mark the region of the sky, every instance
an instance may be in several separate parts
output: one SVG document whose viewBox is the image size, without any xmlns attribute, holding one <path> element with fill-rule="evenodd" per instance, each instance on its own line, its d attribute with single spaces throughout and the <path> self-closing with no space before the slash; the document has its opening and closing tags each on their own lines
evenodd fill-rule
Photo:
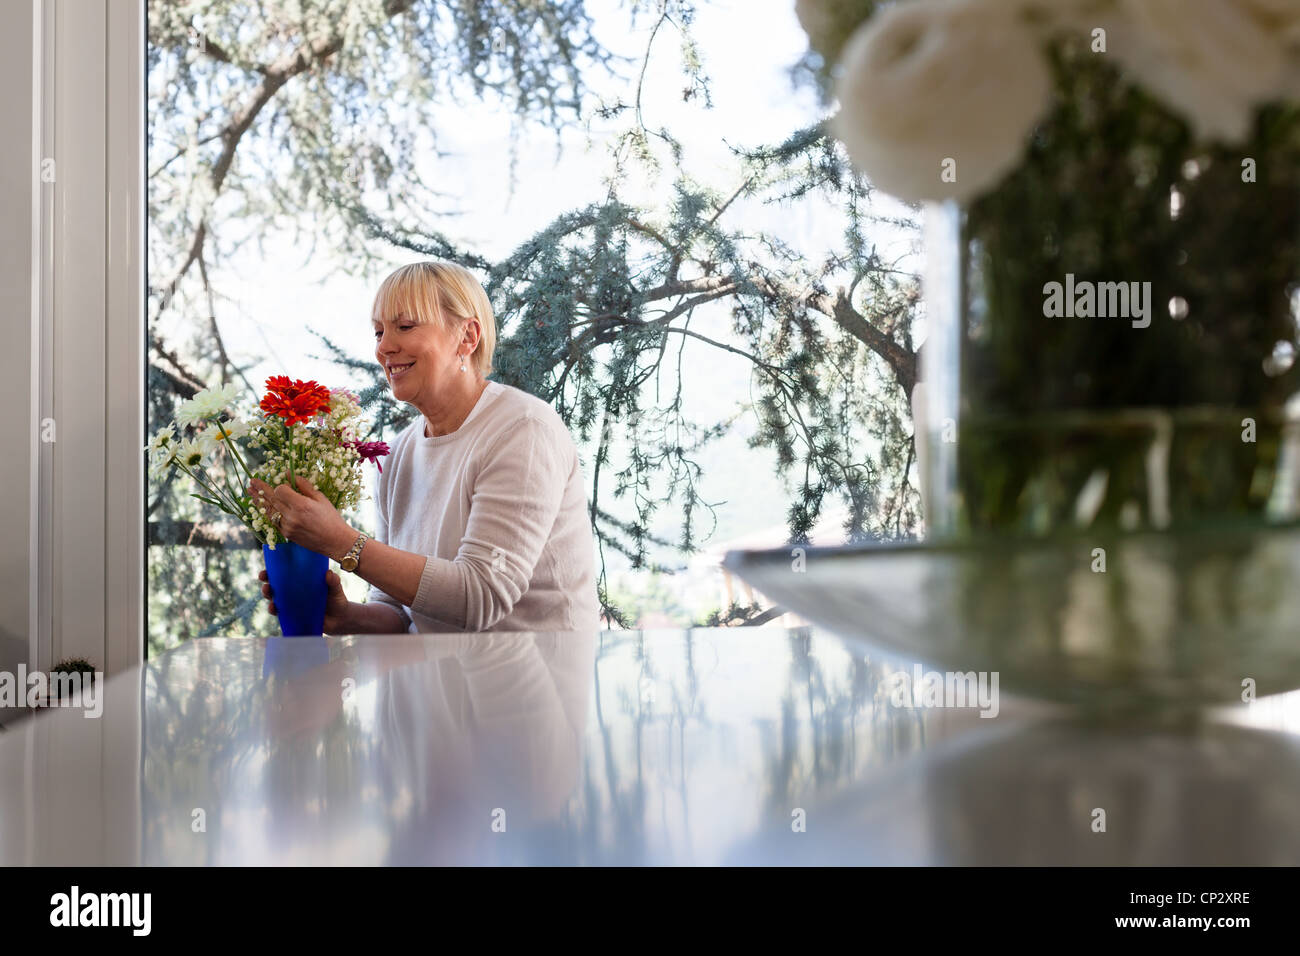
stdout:
<svg viewBox="0 0 1300 956">
<path fill-rule="evenodd" d="M 729 195 L 743 179 L 726 143 L 751 146 L 774 144 L 823 116 L 811 89 L 793 90 L 786 69 L 804 53 L 806 39 L 794 15 L 793 0 L 717 0 L 701 3 L 692 28 L 709 82 L 714 109 L 706 110 L 699 99 L 683 102 L 679 33 L 669 27 L 659 29 L 643 89 L 643 114 L 647 128 L 667 127 L 685 145 L 684 167 L 692 177 Z M 556 158 L 556 132 L 539 124 L 523 129 L 514 195 L 508 197 L 510 113 L 472 102 L 445 108 L 438 124 L 439 148 L 451 152 L 427 171 L 427 178 L 456 193 L 466 215 L 427 225 L 493 259 L 501 258 L 561 214 L 602 198 L 609 166 L 607 138 L 624 127 L 625 119 L 593 122 L 590 148 L 582 127 L 564 130 L 560 158 Z M 321 347 L 304 329 L 304 321 L 363 358 L 374 355 L 368 314 L 375 282 L 333 273 L 337 264 L 322 257 L 307 263 L 291 236 L 270 234 L 261 253 L 251 250 L 225 265 L 217 283 L 232 299 L 218 307 L 218 322 L 234 361 L 264 360 L 248 377 L 256 384 L 268 374 L 284 373 L 334 384 L 340 370 L 328 361 L 308 358 Z M 743 415 L 731 433 L 698 456 L 704 470 L 703 497 L 723 503 L 710 545 L 763 528 L 780 529 L 790 498 L 773 470 L 771 452 L 747 449 L 745 440 L 755 429 L 754 416 Z M 685 404 L 697 421 L 707 425 L 735 410 L 750 395 L 749 363 L 700 343 L 685 349 Z M 733 227 L 768 231 L 817 260 L 841 242 L 842 222 L 837 211 L 806 199 L 781 209 L 738 200 L 725 219 Z M 612 0 L 588 0 L 596 37 L 611 51 L 637 59 L 621 69 L 628 82 L 595 83 L 602 73 L 590 73 L 595 88 L 611 100 L 619 88 L 629 102 L 654 17 L 647 12 L 630 31 L 628 13 Z M 655 209 L 667 194 L 673 171 L 666 161 L 662 180 L 630 179 L 620 185 L 622 199 Z M 726 302 L 698 309 L 692 327 L 706 335 L 731 339 Z M 675 537 L 679 515 L 668 515 L 655 532 Z M 418 256 L 395 250 L 394 266 Z M 621 561 L 607 553 L 613 568 Z M 369 501 L 361 513 L 369 521 Z"/>
</svg>

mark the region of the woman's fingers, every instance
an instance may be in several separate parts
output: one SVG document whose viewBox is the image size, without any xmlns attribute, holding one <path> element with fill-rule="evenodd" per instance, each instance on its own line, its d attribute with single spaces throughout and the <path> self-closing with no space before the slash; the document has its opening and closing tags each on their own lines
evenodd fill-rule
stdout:
<svg viewBox="0 0 1300 956">
<path fill-rule="evenodd" d="M 263 583 L 260 588 L 262 596 L 268 600 L 268 611 L 273 615 L 277 615 L 278 613 L 272 597 L 272 590 L 269 583 Z M 268 573 L 264 570 L 258 574 L 259 581 L 268 582 Z"/>
<path fill-rule="evenodd" d="M 324 630 L 328 634 L 338 634 L 343 626 L 342 622 L 350 603 L 343 589 L 340 576 L 334 572 L 327 570 L 326 579 L 328 593 L 327 597 Z"/>
</svg>

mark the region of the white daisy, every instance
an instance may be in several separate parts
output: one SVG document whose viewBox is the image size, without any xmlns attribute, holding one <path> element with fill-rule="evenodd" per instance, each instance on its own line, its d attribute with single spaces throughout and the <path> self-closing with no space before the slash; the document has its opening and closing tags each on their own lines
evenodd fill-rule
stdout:
<svg viewBox="0 0 1300 956">
<path fill-rule="evenodd" d="M 213 418 L 227 411 L 238 395 L 238 389 L 233 383 L 223 386 L 208 388 L 199 392 L 191 399 L 181 404 L 176 415 L 176 422 L 182 427 Z"/>
<path fill-rule="evenodd" d="M 202 438 L 197 439 L 186 439 L 181 442 L 175 456 L 177 461 L 191 469 L 201 464 L 206 454 Z"/>
</svg>

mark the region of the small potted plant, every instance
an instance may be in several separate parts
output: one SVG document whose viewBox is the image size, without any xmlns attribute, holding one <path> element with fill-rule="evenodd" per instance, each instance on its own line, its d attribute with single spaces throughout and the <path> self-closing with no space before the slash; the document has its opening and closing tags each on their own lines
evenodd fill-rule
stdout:
<svg viewBox="0 0 1300 956">
<path fill-rule="evenodd" d="M 58 679 L 59 674 L 80 674 L 80 688 L 93 684 L 96 677 L 95 667 L 85 657 L 70 657 L 60 661 L 49 672 L 45 699 L 37 701 L 36 708 L 46 708 L 58 706 L 61 700 L 64 682 Z M 73 691 L 72 703 L 76 701 L 76 692 Z"/>
</svg>

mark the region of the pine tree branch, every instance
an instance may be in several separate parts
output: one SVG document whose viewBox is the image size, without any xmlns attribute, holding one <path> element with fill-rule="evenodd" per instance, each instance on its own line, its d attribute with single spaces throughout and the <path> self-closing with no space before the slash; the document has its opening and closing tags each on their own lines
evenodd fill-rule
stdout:
<svg viewBox="0 0 1300 956">
<path fill-rule="evenodd" d="M 259 68 L 262 78 L 255 91 L 232 116 L 219 135 L 223 145 L 210 173 L 210 192 L 208 207 L 216 202 L 235 159 L 236 152 L 244 136 L 265 107 L 289 81 L 340 50 L 345 42 L 340 33 L 315 42 L 310 42 L 284 55 L 265 68 Z M 166 287 L 173 292 L 200 254 L 206 234 L 206 217 L 202 217 L 184 259 Z M 386 0 L 383 11 L 390 19 L 410 9 L 415 0 Z"/>
<path fill-rule="evenodd" d="M 249 549 L 260 549 L 261 545 L 245 527 L 204 521 L 175 520 L 163 522 L 148 522 L 147 546 L 187 546 L 220 549 L 244 548 Z"/>
</svg>

